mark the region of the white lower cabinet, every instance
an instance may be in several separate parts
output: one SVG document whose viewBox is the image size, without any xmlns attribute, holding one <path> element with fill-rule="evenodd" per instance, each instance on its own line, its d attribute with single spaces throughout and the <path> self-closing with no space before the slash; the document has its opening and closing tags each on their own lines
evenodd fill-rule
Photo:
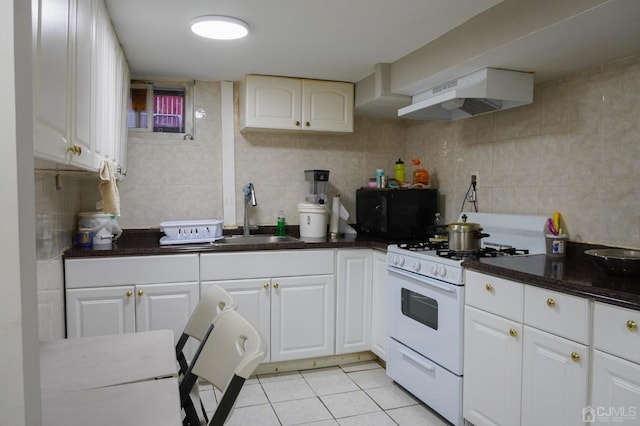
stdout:
<svg viewBox="0 0 640 426">
<path fill-rule="evenodd" d="M 605 421 L 609 423 L 616 423 L 625 420 L 620 424 L 629 425 L 640 425 L 640 365 L 595 349 L 593 353 L 592 376 L 592 391 L 590 405 L 591 411 L 585 414 L 593 417 L 594 421 Z"/>
<path fill-rule="evenodd" d="M 87 258 L 65 259 L 65 285 L 67 332 L 69 338 L 94 336 L 161 329 L 172 329 L 177 341 L 199 299 L 198 268 L 198 254 L 181 255 Z"/>
<path fill-rule="evenodd" d="M 583 424 L 583 410 L 588 404 L 590 312 L 588 299 L 573 296 L 477 273 L 466 270 L 467 297 L 465 311 L 464 398 L 464 418 L 475 425 L 540 425 L 559 424 L 566 425 Z"/>
<path fill-rule="evenodd" d="M 372 283 L 372 307 L 371 330 L 371 351 L 384 361 L 387 361 L 387 348 L 389 344 L 389 338 L 386 326 L 386 288 L 387 282 L 386 259 L 386 253 L 378 250 L 373 250 Z"/>
<path fill-rule="evenodd" d="M 372 249 L 341 249 L 337 251 L 336 264 L 336 286 L 337 290 L 336 301 L 336 354 L 343 354 L 371 350 L 372 294 Z"/>
<path fill-rule="evenodd" d="M 589 410 L 585 415 L 595 422 L 620 423 L 626 425 L 640 425 L 640 311 L 632 310 L 598 302 L 594 302 L 594 324 L 592 378 L 592 389 Z"/>
<path fill-rule="evenodd" d="M 129 286 L 100 287 L 92 288 L 66 289 L 66 298 L 67 337 L 72 338 L 127 333 L 136 331 L 135 322 L 135 299 L 134 295 L 135 286 Z"/>
<path fill-rule="evenodd" d="M 522 425 L 550 425 L 554 424 L 569 425 L 583 425 L 583 410 L 586 406 L 588 394 L 588 380 L 589 350 L 588 346 L 530 327 L 526 326 L 524 332 L 522 394 Z"/>
<path fill-rule="evenodd" d="M 522 362 L 522 325 L 514 321 L 466 305 L 465 312 L 463 411 L 463 417 L 475 425 L 516 425 L 520 423 L 521 412 Z"/>
<path fill-rule="evenodd" d="M 273 362 L 331 355 L 335 354 L 335 283 L 333 250 L 300 250 L 287 252 L 283 251 L 220 253 L 202 253 L 200 261 L 200 274 L 202 291 L 206 291 L 206 287 L 216 284 L 230 292 L 240 313 L 256 326 L 268 342 L 269 354 L 265 362 Z"/>
</svg>

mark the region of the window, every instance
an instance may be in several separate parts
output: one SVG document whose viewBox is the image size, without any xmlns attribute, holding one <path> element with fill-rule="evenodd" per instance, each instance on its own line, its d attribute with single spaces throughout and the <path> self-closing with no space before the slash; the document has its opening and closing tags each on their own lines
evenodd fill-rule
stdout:
<svg viewBox="0 0 640 426">
<path fill-rule="evenodd" d="M 171 133 L 188 135 L 192 133 L 192 121 L 191 116 L 193 108 L 191 107 L 192 85 L 181 83 L 141 83 L 132 81 L 131 86 L 128 113 L 128 126 L 130 130 L 161 133 Z"/>
</svg>

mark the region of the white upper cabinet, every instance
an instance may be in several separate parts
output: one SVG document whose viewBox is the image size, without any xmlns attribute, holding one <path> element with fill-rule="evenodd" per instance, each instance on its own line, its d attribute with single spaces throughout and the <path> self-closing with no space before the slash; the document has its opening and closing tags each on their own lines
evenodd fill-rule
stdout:
<svg viewBox="0 0 640 426">
<path fill-rule="evenodd" d="M 244 84 L 244 119 L 242 123 L 243 130 L 292 131 L 347 133 L 353 132 L 353 111 L 354 93 L 353 84 L 349 83 L 254 75 L 247 75 Z"/>
<path fill-rule="evenodd" d="M 302 121 L 301 126 L 303 130 L 315 131 L 338 132 L 353 132 L 353 114 L 354 92 L 353 85 L 349 83 L 334 82 L 311 80 L 303 80 L 302 89 Z"/>
<path fill-rule="evenodd" d="M 117 157 L 123 155 L 120 138 L 127 135 L 122 129 L 126 122 L 119 118 L 123 113 L 122 88 L 129 83 L 122 80 L 128 77 L 128 68 L 102 0 L 37 0 L 34 4 L 33 16 L 34 106 L 34 157 L 52 162 L 55 168 L 68 168 L 94 171 L 99 168 L 101 160 L 108 157 L 116 167 L 125 162 Z"/>
</svg>

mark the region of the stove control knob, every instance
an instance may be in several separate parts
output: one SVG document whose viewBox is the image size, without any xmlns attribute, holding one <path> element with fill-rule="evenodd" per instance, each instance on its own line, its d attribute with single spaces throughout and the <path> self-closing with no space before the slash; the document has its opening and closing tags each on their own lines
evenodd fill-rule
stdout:
<svg viewBox="0 0 640 426">
<path fill-rule="evenodd" d="M 438 274 L 438 266 L 436 265 L 432 265 L 431 268 L 431 274 L 435 276 L 439 275 Z"/>
<path fill-rule="evenodd" d="M 419 272 L 421 268 L 421 265 L 419 261 L 416 261 L 413 266 L 413 270 L 416 272 Z"/>
<path fill-rule="evenodd" d="M 447 268 L 443 266 L 440 269 L 440 275 L 442 278 L 446 277 L 447 273 Z"/>
<path fill-rule="evenodd" d="M 394 263 L 396 266 L 400 266 L 400 267 L 404 266 L 405 261 L 404 257 L 400 256 L 396 256 L 394 259 Z"/>
</svg>

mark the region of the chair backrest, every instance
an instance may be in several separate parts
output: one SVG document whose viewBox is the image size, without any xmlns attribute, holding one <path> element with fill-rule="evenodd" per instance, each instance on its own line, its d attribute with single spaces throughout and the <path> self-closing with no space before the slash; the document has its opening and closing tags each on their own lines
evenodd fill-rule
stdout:
<svg viewBox="0 0 640 426">
<path fill-rule="evenodd" d="M 237 397 L 246 379 L 248 379 L 265 357 L 267 352 L 266 342 L 255 328 L 235 310 L 225 310 L 214 320 L 214 326 L 201 346 L 200 354 L 189 369 L 181 385 L 181 398 L 187 398 L 191 385 L 199 377 L 207 380 L 223 393 L 222 398 L 211 420 L 211 425 L 223 424 L 230 413 Z"/>
<path fill-rule="evenodd" d="M 186 356 L 183 350 L 190 337 L 195 339 L 201 342 L 206 335 L 216 317 L 225 310 L 233 308 L 233 301 L 231 295 L 216 284 L 203 291 L 200 299 L 176 344 L 176 355 L 179 366 L 179 375 L 183 375 L 186 371 L 188 367 Z M 200 350 L 200 344 L 193 355 L 194 360 L 196 359 Z"/>
<path fill-rule="evenodd" d="M 234 374 L 247 380 L 266 355 L 266 343 L 255 327 L 237 312 L 231 310 L 225 312 L 216 319 L 213 330 L 206 341 L 198 359 L 192 369 L 193 374 L 206 379 L 224 393 Z"/>
<path fill-rule="evenodd" d="M 183 333 L 189 336 L 201 341 L 216 316 L 226 309 L 229 309 L 233 304 L 233 300 L 230 294 L 225 290 L 217 285 L 213 285 L 202 292 L 201 297 L 184 329 Z"/>
</svg>

